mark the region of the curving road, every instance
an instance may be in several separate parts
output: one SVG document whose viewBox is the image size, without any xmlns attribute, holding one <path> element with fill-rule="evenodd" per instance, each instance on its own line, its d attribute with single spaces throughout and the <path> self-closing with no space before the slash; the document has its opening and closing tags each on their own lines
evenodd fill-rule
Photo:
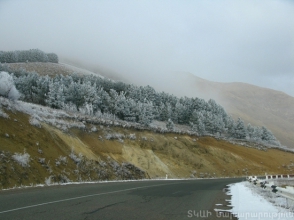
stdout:
<svg viewBox="0 0 294 220">
<path fill-rule="evenodd" d="M 57 219 L 68 219 L 72 220 L 77 219 L 198 219 L 193 215 L 202 211 L 202 219 L 221 219 L 215 216 L 213 209 L 215 204 L 223 194 L 222 190 L 228 184 L 242 181 L 241 177 L 234 179 L 212 179 L 190 180 L 138 181 L 126 182 L 118 182 L 57 186 L 16 190 L 0 191 L 0 219 Z M 206 209 L 208 214 L 205 216 Z"/>
</svg>

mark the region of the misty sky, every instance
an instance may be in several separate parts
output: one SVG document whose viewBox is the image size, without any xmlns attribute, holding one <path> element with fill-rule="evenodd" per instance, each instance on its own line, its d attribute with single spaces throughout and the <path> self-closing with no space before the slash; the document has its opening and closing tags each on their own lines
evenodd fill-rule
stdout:
<svg viewBox="0 0 294 220">
<path fill-rule="evenodd" d="M 169 71 L 185 71 L 208 80 L 223 82 L 244 82 L 283 91 L 294 96 L 294 1 L 288 0 L 237 0 L 209 0 L 195 1 L 191 0 L 165 1 L 123 1 L 99 0 L 93 1 L 64 0 L 60 1 L 52 0 L 48 1 L 36 0 L 0 0 L 0 50 L 17 50 L 38 48 L 46 52 L 56 52 L 60 57 L 79 60 L 85 63 L 104 67 L 119 73 L 142 77 L 156 78 L 158 74 L 168 76 Z"/>
</svg>

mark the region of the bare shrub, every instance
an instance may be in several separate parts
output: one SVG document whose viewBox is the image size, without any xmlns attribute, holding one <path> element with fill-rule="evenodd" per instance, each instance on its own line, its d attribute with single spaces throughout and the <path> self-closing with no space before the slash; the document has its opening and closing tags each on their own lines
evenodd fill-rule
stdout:
<svg viewBox="0 0 294 220">
<path fill-rule="evenodd" d="M 30 117 L 29 123 L 34 126 L 40 128 L 41 128 L 41 124 L 39 120 L 38 121 L 38 117 L 31 116 L 33 117 Z"/>
<path fill-rule="evenodd" d="M 126 136 L 120 133 L 108 133 L 105 135 L 105 139 L 108 140 L 113 140 L 117 139 L 118 140 L 122 139 L 122 141 L 125 137 Z"/>
<path fill-rule="evenodd" d="M 73 150 L 72 150 L 69 156 L 76 164 L 79 164 L 82 160 L 83 158 L 83 156 L 80 152 L 79 155 L 76 155 Z"/>
<path fill-rule="evenodd" d="M 65 155 L 64 157 L 60 156 L 56 159 L 55 160 L 55 165 L 58 166 L 62 164 L 65 165 L 67 164 L 67 158 Z"/>
<path fill-rule="evenodd" d="M 29 167 L 30 157 L 30 155 L 24 151 L 24 153 L 23 154 L 19 153 L 15 153 L 12 157 L 13 159 L 23 167 Z"/>
<path fill-rule="evenodd" d="M 134 133 L 135 134 L 131 134 L 127 137 L 131 140 L 136 140 L 136 134 Z"/>
<path fill-rule="evenodd" d="M 45 165 L 45 158 L 40 158 L 39 157 L 38 162 L 43 165 L 44 163 Z"/>
</svg>

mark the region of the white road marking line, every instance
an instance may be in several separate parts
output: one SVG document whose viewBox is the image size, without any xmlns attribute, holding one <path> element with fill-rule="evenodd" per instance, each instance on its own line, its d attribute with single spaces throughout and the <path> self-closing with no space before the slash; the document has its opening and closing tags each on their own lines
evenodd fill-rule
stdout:
<svg viewBox="0 0 294 220">
<path fill-rule="evenodd" d="M 149 186 L 145 186 L 132 188 L 120 190 L 109 192 L 94 194 L 82 196 L 65 199 L 53 201 L 51 202 L 42 203 L 34 205 L 26 206 L 18 208 L 8 210 L 4 211 L 1 211 L 0 214 L 16 211 L 26 209 L 35 207 L 39 206 L 43 206 L 45 205 L 57 203 L 61 202 L 74 200 L 84 198 L 98 196 L 103 195 L 116 193 L 133 190 L 138 189 L 154 187 L 159 186 L 170 185 L 174 184 L 178 184 L 178 182 L 176 183 L 164 184 L 160 184 Z"/>
<path fill-rule="evenodd" d="M 175 194 L 180 192 L 182 191 L 178 191 L 173 193 L 171 194 Z"/>
</svg>

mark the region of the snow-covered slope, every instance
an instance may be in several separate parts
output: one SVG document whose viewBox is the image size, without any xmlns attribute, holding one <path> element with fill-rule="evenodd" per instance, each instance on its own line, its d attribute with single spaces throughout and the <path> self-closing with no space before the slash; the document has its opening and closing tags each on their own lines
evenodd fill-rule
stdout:
<svg viewBox="0 0 294 220">
<path fill-rule="evenodd" d="M 199 97 L 207 100 L 212 98 L 224 107 L 226 111 L 236 119 L 240 117 L 247 123 L 257 126 L 265 126 L 273 132 L 282 145 L 288 146 L 290 148 L 294 148 L 294 138 L 293 134 L 294 128 L 294 97 L 291 96 L 279 91 L 260 87 L 244 83 L 221 83 L 209 81 L 198 77 L 190 73 L 184 72 L 173 72 L 166 77 L 160 76 L 160 75 L 152 78 L 135 76 L 128 78 L 128 82 L 130 83 L 142 85 L 149 85 L 153 87 L 158 91 L 164 91 L 168 93 L 173 94 L 179 97 Z M 121 76 L 122 81 L 126 76 Z"/>
<path fill-rule="evenodd" d="M 294 154 L 276 149 L 269 149 L 265 151 L 259 148 L 247 147 L 210 137 L 198 137 L 194 135 L 175 133 L 166 133 L 159 129 L 148 130 L 138 124 L 112 119 L 102 115 L 91 117 L 77 113 L 73 113 L 19 101 L 13 101 L 0 97 L 0 187 L 5 188 L 15 186 L 44 183 L 49 181 L 58 182 L 104 180 L 142 178 L 165 178 L 167 173 L 169 178 L 219 177 L 226 176 L 244 176 L 248 171 L 252 174 L 262 174 L 266 170 L 271 173 L 292 172 L 287 169 Z M 284 162 L 285 166 L 279 167 Z M 159 123 L 152 126 L 160 126 Z"/>
</svg>

